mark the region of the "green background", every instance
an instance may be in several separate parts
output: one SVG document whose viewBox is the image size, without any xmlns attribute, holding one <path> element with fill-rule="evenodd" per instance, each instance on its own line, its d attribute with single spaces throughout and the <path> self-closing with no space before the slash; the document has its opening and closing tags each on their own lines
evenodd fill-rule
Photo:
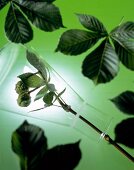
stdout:
<svg viewBox="0 0 134 170">
<path fill-rule="evenodd" d="M 75 13 L 88 14 L 96 16 L 97 18 L 101 20 L 109 31 L 120 23 L 122 17 L 124 16 L 124 21 L 133 21 L 134 17 L 134 1 L 130 0 L 114 0 L 110 1 L 104 0 L 103 1 L 97 0 L 92 1 L 88 0 L 57 0 L 55 3 L 60 9 L 64 25 L 68 28 L 64 29 L 61 29 L 51 33 L 44 32 L 34 27 L 34 39 L 29 44 L 55 69 L 64 79 L 84 100 L 100 110 L 96 114 L 94 119 L 99 127 L 103 129 L 109 125 L 110 120 L 113 120 L 109 127 L 108 134 L 114 139 L 114 126 L 122 120 L 129 117 L 117 110 L 109 100 L 126 90 L 134 90 L 134 83 L 133 72 L 120 65 L 120 70 L 117 77 L 109 83 L 96 86 L 94 86 L 93 82 L 84 77 L 81 73 L 81 65 L 84 58 L 91 50 L 78 56 L 66 56 L 60 53 L 55 53 L 54 51 L 58 43 L 61 33 L 67 29 L 76 28 L 83 29 L 76 16 Z M 82 139 L 80 145 L 82 152 L 82 158 L 79 164 L 76 168 L 76 170 L 86 170 L 90 169 L 94 170 L 107 169 L 111 170 L 115 169 L 122 170 L 130 170 L 134 169 L 134 164 L 121 154 L 114 148 L 106 142 L 99 139 L 101 137 L 92 130 L 84 125 L 83 123 L 79 122 L 80 126 L 80 132 L 73 128 L 55 123 L 51 123 L 47 121 L 31 118 L 10 112 L 12 105 L 12 100 L 10 100 L 5 96 L 6 92 L 5 87 L 9 88 L 11 82 L 14 83 L 11 76 L 23 73 L 18 68 L 25 64 L 25 58 L 20 52 L 10 71 L 6 76 L 0 87 L 0 91 L 5 91 L 0 93 L 0 98 L 5 104 L 4 108 L 1 108 L 0 115 L 0 130 L 1 134 L 0 145 L 0 170 L 19 170 L 19 163 L 17 158 L 11 150 L 11 145 L 10 141 L 12 132 L 26 119 L 30 122 L 39 125 L 45 130 L 48 140 L 49 148 L 58 144 L 70 143 Z M 4 46 L 8 42 L 4 32 L 4 22 L 8 6 L 1 11 L 0 12 L 0 48 Z M 134 155 L 134 151 L 122 145 L 120 145 L 132 155 Z M 103 120 L 105 118 L 107 123 L 103 126 Z M 15 55 L 14 50 L 11 55 Z M 78 98 L 80 101 L 79 105 L 83 102 Z M 64 115 L 68 118 L 70 115 Z M 79 108 L 81 106 L 75 105 Z M 87 137 L 84 133 L 88 134 Z M 9 89 L 7 93 L 10 93 Z M 8 61 L 7 54 L 6 56 Z M 58 117 L 56 117 L 57 121 Z"/>
</svg>

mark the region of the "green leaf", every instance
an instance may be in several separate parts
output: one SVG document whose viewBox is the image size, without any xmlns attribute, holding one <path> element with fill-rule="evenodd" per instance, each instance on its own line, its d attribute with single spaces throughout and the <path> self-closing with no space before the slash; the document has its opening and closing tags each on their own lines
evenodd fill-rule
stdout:
<svg viewBox="0 0 134 170">
<path fill-rule="evenodd" d="M 53 97 L 54 99 L 55 93 L 53 92 L 49 92 L 45 94 L 43 98 L 43 101 L 46 103 L 44 104 L 51 105 L 52 105 Z"/>
<path fill-rule="evenodd" d="M 5 26 L 5 31 L 6 35 L 10 41 L 17 43 L 21 43 L 23 44 L 29 42 L 31 39 L 32 41 L 33 36 L 33 32 L 31 27 L 29 23 L 22 13 L 12 4 L 9 9 L 6 17 Z"/>
<path fill-rule="evenodd" d="M 130 118 L 126 119 L 122 121 L 118 124 L 117 125 L 115 128 L 115 142 L 120 143 L 124 145 L 133 149 L 134 149 L 134 118 Z"/>
<path fill-rule="evenodd" d="M 101 21 L 100 21 L 95 17 L 91 15 L 79 14 L 77 14 L 77 15 L 79 19 L 79 20 L 83 26 L 89 30 L 90 30 L 97 33 L 101 35 L 101 37 L 107 36 L 108 34 L 106 29 L 102 23 Z"/>
<path fill-rule="evenodd" d="M 62 145 L 58 145 L 52 148 L 47 151 L 44 157 L 44 160 L 42 166 L 44 169 L 42 170 L 53 170 L 51 169 L 60 170 L 71 170 L 75 169 L 78 164 L 79 163 L 82 156 L 82 155 L 79 145 L 80 141 L 77 141 L 79 142 L 68 144 Z"/>
<path fill-rule="evenodd" d="M 113 42 L 115 47 L 116 52 L 118 55 L 120 60 L 124 66 L 127 66 L 125 67 L 131 70 L 134 70 L 134 40 L 129 40 L 113 37 L 111 38 L 113 38 Z"/>
<path fill-rule="evenodd" d="M 129 21 L 127 22 L 126 22 L 115 28 L 114 27 L 114 31 L 113 29 L 110 34 L 113 36 L 118 38 L 119 36 L 119 38 L 128 39 L 134 39 L 134 22 L 130 21 Z"/>
<path fill-rule="evenodd" d="M 50 32 L 60 28 L 60 27 L 64 27 L 62 23 L 62 18 L 58 6 L 57 8 L 54 4 L 45 2 L 36 2 L 25 0 L 17 4 L 32 23 L 34 25 L 38 28 L 42 30 Z"/>
<path fill-rule="evenodd" d="M 30 77 L 26 79 L 25 84 L 29 87 L 35 88 L 38 87 L 42 87 L 40 86 L 44 85 L 44 80 L 38 76 L 37 75 L 34 75 L 30 76 Z"/>
<path fill-rule="evenodd" d="M 112 46 L 108 40 L 106 38 L 98 47 L 87 56 L 83 62 L 82 68 L 82 72 L 84 76 L 88 77 L 88 78 L 93 80 L 95 84 L 104 83 L 111 81 L 117 74 L 119 69 L 119 62 L 118 57 L 115 52 Z"/>
<path fill-rule="evenodd" d="M 118 55 L 120 60 L 124 65 L 125 66 L 129 69 L 132 70 L 134 70 L 134 22 L 129 21 L 129 22 L 124 23 L 117 27 L 112 31 L 111 31 L 110 35 L 113 41 L 115 48 L 116 52 Z"/>
<path fill-rule="evenodd" d="M 18 76 L 17 77 L 21 79 L 23 81 L 24 81 L 31 76 L 35 75 L 33 74 L 35 73 L 26 72 L 28 73 L 24 73 Z"/>
<path fill-rule="evenodd" d="M 28 87 L 34 88 L 39 87 L 43 85 L 44 85 L 44 80 L 40 77 L 37 75 L 33 73 L 25 73 L 23 74 L 18 76 L 23 82 L 23 83 Z"/>
<path fill-rule="evenodd" d="M 48 87 L 46 86 L 44 87 L 37 93 L 35 98 L 34 101 L 38 100 L 44 96 L 47 92 L 48 91 Z"/>
<path fill-rule="evenodd" d="M 66 88 L 64 90 L 59 93 L 58 92 L 58 96 L 57 94 L 56 96 L 53 102 L 54 102 L 61 97 L 64 92 L 65 92 Z"/>
<path fill-rule="evenodd" d="M 65 32 L 61 35 L 59 43 L 55 51 L 57 52 L 59 51 L 65 54 L 73 55 L 77 55 L 82 53 L 86 51 L 90 48 L 99 40 L 100 36 L 98 34 L 92 33 L 88 31 L 76 29 L 73 29 L 69 30 Z"/>
<path fill-rule="evenodd" d="M 0 3 L 0 10 L 4 8 L 8 3 L 10 0 L 1 0 Z"/>
<path fill-rule="evenodd" d="M 27 50 L 26 55 L 28 62 L 33 66 L 39 71 L 46 82 L 47 82 L 47 72 L 44 60 L 38 56 L 34 53 Z"/>
<path fill-rule="evenodd" d="M 44 155 L 47 149 L 47 139 L 44 134 L 44 131 L 39 127 L 32 124 L 30 124 L 26 121 L 24 121 L 22 125 L 16 129 L 17 130 L 13 132 L 11 141 L 12 145 L 12 150 L 19 156 L 20 160 L 20 165 L 22 170 L 30 169 L 31 170 L 36 170 L 41 168 L 41 165 L 40 165 Z"/>
<path fill-rule="evenodd" d="M 132 115 L 134 115 L 134 108 L 133 110 L 134 104 L 134 92 L 130 91 L 126 91 L 122 93 L 116 97 L 110 100 L 115 104 L 115 105 L 118 109 L 124 113 Z"/>
<path fill-rule="evenodd" d="M 55 85 L 53 84 L 49 84 L 51 83 L 47 84 L 48 90 L 53 92 L 56 91 Z"/>
</svg>

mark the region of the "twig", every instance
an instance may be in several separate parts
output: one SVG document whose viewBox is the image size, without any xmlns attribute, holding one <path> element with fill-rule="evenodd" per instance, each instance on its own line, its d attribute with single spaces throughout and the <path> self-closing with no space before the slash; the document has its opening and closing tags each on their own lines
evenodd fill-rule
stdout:
<svg viewBox="0 0 134 170">
<path fill-rule="evenodd" d="M 112 139 L 111 138 L 108 134 L 105 134 L 103 133 L 105 132 L 103 132 L 93 124 L 82 116 L 80 115 L 79 114 L 79 118 L 85 123 L 93 129 L 99 134 L 100 134 L 100 135 L 104 134 L 104 136 L 104 139 L 111 144 L 119 151 L 130 160 L 133 162 L 134 162 L 134 157 L 131 155 L 120 146 Z M 68 107 L 68 105 L 64 103 L 59 99 L 59 103 L 63 106 L 64 104 L 64 108 L 68 108 L 68 111 L 72 113 L 73 115 L 77 115 L 77 112 L 75 111 L 70 107 Z"/>
</svg>

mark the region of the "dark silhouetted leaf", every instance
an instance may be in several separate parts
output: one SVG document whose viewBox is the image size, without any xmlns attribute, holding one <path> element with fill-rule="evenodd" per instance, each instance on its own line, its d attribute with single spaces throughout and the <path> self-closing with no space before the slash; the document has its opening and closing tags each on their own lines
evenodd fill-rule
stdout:
<svg viewBox="0 0 134 170">
<path fill-rule="evenodd" d="M 64 27 L 62 23 L 62 18 L 58 6 L 57 8 L 54 4 L 45 2 L 37 2 L 26 0 L 16 4 L 19 5 L 21 9 L 26 15 L 28 18 L 32 23 L 34 25 L 38 28 L 42 29 L 40 30 L 48 31 L 50 32 L 60 28 L 60 27 Z"/>
<path fill-rule="evenodd" d="M 44 97 L 44 96 L 47 92 L 48 91 L 48 87 L 46 86 L 44 87 L 37 93 L 35 98 L 34 101 L 38 100 L 43 97 Z"/>
<path fill-rule="evenodd" d="M 24 121 L 24 122 L 17 130 L 13 132 L 12 137 L 12 148 L 15 153 L 19 156 L 20 160 L 21 169 L 23 170 L 27 169 L 32 170 L 40 170 L 41 167 L 40 163 L 47 149 L 47 139 L 44 134 L 44 131 L 40 128 L 37 126 L 30 124 L 26 121 Z"/>
<path fill-rule="evenodd" d="M 104 40 L 98 47 L 87 56 L 83 62 L 82 69 L 82 71 L 83 75 L 93 80 L 95 84 L 104 83 L 111 81 L 117 74 L 119 69 L 119 64 L 118 57 L 115 52 L 112 46 L 109 42 L 108 40 Z"/>
<path fill-rule="evenodd" d="M 134 92 L 130 91 L 126 91 L 122 93 L 116 97 L 112 99 L 111 100 L 119 110 L 125 113 L 132 115 L 134 115 Z"/>
<path fill-rule="evenodd" d="M 101 21 L 99 21 L 96 17 L 89 15 L 81 14 L 77 14 L 77 15 L 79 19 L 79 20 L 83 26 L 89 30 L 90 30 L 99 34 L 103 37 L 108 35 L 106 28 L 104 26 Z"/>
<path fill-rule="evenodd" d="M 0 0 L 0 10 L 5 7 L 10 0 Z"/>
<path fill-rule="evenodd" d="M 134 118 L 130 118 L 125 120 L 124 120 L 117 125 L 115 129 L 115 142 L 117 142 L 123 144 L 128 147 L 133 148 L 134 148 Z"/>
<path fill-rule="evenodd" d="M 12 4 L 10 7 L 6 17 L 5 26 L 5 31 L 6 35 L 10 41 L 17 43 L 21 43 L 23 44 L 29 42 L 33 37 L 33 33 L 32 29 L 30 25 L 22 13 Z"/>
<path fill-rule="evenodd" d="M 27 56 L 26 54 L 27 59 L 31 65 L 35 67 L 41 74 L 45 81 L 47 82 L 47 73 L 45 64 L 43 59 L 38 56 L 32 52 L 28 51 L 27 52 Z"/>
<path fill-rule="evenodd" d="M 43 168 L 42 170 L 46 169 L 46 170 L 50 169 L 49 170 L 55 169 L 56 170 L 73 170 L 78 164 L 81 158 L 81 152 L 79 146 L 79 140 L 78 142 L 70 144 L 60 145 L 56 146 L 53 148 L 47 151 L 46 155 L 45 153 L 44 161 L 42 166 Z"/>
<path fill-rule="evenodd" d="M 55 93 L 53 92 L 49 92 L 45 94 L 43 98 L 43 101 L 48 105 L 52 105 L 52 103 Z"/>
<path fill-rule="evenodd" d="M 96 33 L 92 33 L 88 31 L 76 29 L 73 29 L 69 30 L 65 32 L 61 35 L 59 43 L 55 51 L 59 51 L 65 54 L 73 55 L 77 55 L 82 53 L 86 51 L 90 48 L 99 40 L 100 36 L 97 34 Z"/>
</svg>

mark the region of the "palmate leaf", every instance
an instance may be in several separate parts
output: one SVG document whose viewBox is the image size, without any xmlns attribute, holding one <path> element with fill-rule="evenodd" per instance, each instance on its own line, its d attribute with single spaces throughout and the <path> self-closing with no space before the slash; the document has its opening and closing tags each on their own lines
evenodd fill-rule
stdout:
<svg viewBox="0 0 134 170">
<path fill-rule="evenodd" d="M 72 29 L 70 30 L 69 30 L 65 32 L 61 35 L 59 43 L 55 51 L 57 52 L 59 51 L 65 54 L 73 55 L 77 55 L 82 53 L 86 51 L 90 48 L 99 40 L 100 36 L 98 34 L 94 33 L 92 33 L 88 31 L 77 29 Z"/>
<path fill-rule="evenodd" d="M 77 15 L 79 19 L 79 20 L 83 26 L 89 30 L 90 30 L 99 34 L 103 37 L 108 35 L 106 28 L 104 26 L 101 21 L 100 21 L 95 17 L 91 15 L 79 14 L 77 14 Z"/>
<path fill-rule="evenodd" d="M 124 113 L 132 115 L 134 115 L 134 92 L 130 91 L 126 91 L 122 93 L 116 97 L 110 100 L 115 104 L 115 105 L 118 109 Z"/>
<path fill-rule="evenodd" d="M 64 27 L 62 22 L 62 18 L 58 6 L 57 8 L 54 4 L 42 1 L 43 2 L 37 2 L 25 0 L 19 3 L 18 4 L 16 0 L 16 2 L 17 4 L 28 18 L 32 23 L 34 25 L 42 30 L 50 32 L 60 28 L 63 27 Z"/>
<path fill-rule="evenodd" d="M 58 145 L 54 147 L 46 152 L 42 166 L 44 168 L 41 170 L 53 170 L 51 169 L 60 170 L 73 170 L 78 164 L 80 160 L 82 155 L 79 146 L 80 141 L 77 141 L 79 142 L 68 144 L 62 145 Z"/>
<path fill-rule="evenodd" d="M 114 49 L 110 43 L 106 38 L 98 47 L 87 56 L 83 62 L 82 68 L 82 72 L 84 76 L 88 77 L 88 78 L 93 80 L 95 84 L 104 83 L 111 81 L 117 74 L 119 69 L 119 62 L 118 57 L 115 52 Z"/>
<path fill-rule="evenodd" d="M 36 53 L 31 52 L 27 50 L 26 55 L 28 62 L 40 72 L 42 76 L 46 83 L 47 83 L 47 72 L 45 64 L 43 59 L 35 54 Z"/>
<path fill-rule="evenodd" d="M 10 0 L 0 0 L 0 10 L 4 8 L 8 3 Z"/>
<path fill-rule="evenodd" d="M 40 165 L 44 155 L 47 149 L 47 139 L 44 134 L 44 132 L 40 127 L 30 124 L 26 121 L 24 121 L 22 125 L 13 132 L 12 137 L 12 141 L 11 139 L 12 145 L 12 150 L 19 156 L 20 160 L 21 169 L 23 170 L 27 169 L 34 170 L 39 170 L 41 165 Z"/>
<path fill-rule="evenodd" d="M 115 128 L 115 142 L 123 144 L 126 146 L 134 149 L 134 118 L 129 118 L 127 119 L 126 119 L 122 121 L 118 124 L 117 125 Z"/>
<path fill-rule="evenodd" d="M 33 33 L 32 29 L 30 25 L 22 13 L 12 4 L 10 7 L 6 17 L 5 26 L 5 31 L 6 35 L 10 41 L 17 43 L 21 43 L 23 44 L 29 42 L 33 37 Z"/>
</svg>

